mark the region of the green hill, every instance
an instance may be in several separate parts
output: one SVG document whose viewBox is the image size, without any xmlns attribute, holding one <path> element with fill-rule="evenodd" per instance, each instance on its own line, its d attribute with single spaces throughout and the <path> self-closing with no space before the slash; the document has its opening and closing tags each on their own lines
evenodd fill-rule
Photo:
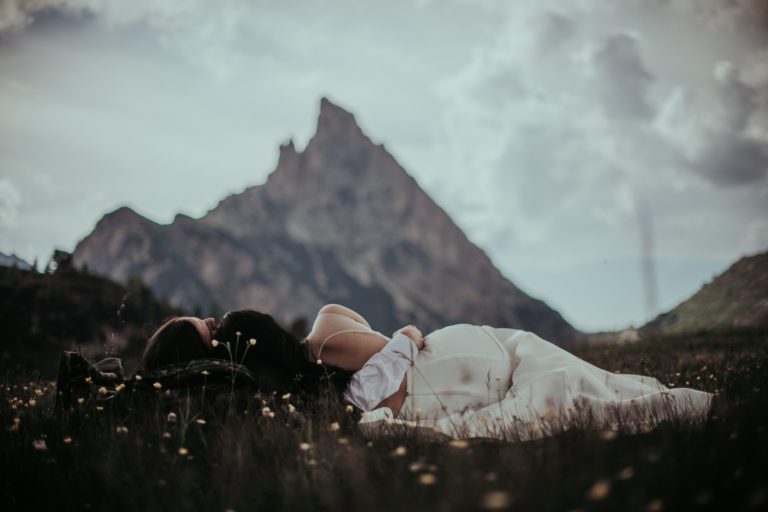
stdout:
<svg viewBox="0 0 768 512">
<path fill-rule="evenodd" d="M 703 287 L 695 294 L 669 312 L 659 316 L 644 326 L 641 330 L 651 332 L 678 333 L 708 330 L 745 329 L 768 329 L 768 251 L 753 256 L 744 257 Z"/>
<path fill-rule="evenodd" d="M 119 356 L 125 358 L 129 365 L 136 362 L 152 329 L 166 317 L 181 312 L 162 301 L 157 300 L 150 289 L 137 279 L 133 279 L 125 286 L 105 278 L 72 268 L 68 263 L 68 255 L 59 252 L 60 266 L 54 273 L 43 273 L 12 267 L 0 267 L 0 323 L 2 330 L 0 341 L 0 367 L 5 368 L 16 366 L 38 369 L 44 377 L 54 378 L 61 349 L 79 350 L 89 357 Z"/>
</svg>

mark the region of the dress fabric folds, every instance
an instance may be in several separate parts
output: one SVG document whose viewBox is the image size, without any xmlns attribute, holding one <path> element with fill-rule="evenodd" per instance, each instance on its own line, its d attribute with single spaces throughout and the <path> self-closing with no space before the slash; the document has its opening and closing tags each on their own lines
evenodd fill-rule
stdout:
<svg viewBox="0 0 768 512">
<path fill-rule="evenodd" d="M 712 400 L 710 393 L 684 388 L 669 389 L 653 377 L 627 374 L 615 374 L 592 365 L 531 332 L 516 329 L 458 324 L 437 330 L 426 337 L 426 347 L 417 353 L 407 372 L 407 392 L 404 405 L 395 418 L 389 408 L 379 408 L 364 414 L 359 424 L 364 436 L 375 437 L 396 432 L 402 428 L 419 430 L 431 436 L 454 438 L 491 438 L 511 440 L 529 440 L 557 433 L 573 426 L 645 431 L 664 420 L 683 421 L 700 421 L 707 416 Z"/>
</svg>

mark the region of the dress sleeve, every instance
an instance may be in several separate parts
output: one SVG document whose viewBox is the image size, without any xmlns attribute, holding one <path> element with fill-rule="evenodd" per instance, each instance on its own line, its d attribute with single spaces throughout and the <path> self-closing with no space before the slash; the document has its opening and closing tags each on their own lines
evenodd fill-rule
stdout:
<svg viewBox="0 0 768 512">
<path fill-rule="evenodd" d="M 354 374 L 344 394 L 344 398 L 350 403 L 365 411 L 372 410 L 381 402 L 395 393 L 399 388 L 409 365 L 415 360 L 418 349 L 415 343 L 405 334 L 400 333 L 369 359 L 360 370 Z"/>
</svg>

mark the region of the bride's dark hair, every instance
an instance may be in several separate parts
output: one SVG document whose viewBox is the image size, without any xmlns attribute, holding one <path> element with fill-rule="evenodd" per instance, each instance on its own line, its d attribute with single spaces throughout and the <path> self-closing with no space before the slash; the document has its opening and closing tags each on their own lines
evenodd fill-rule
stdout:
<svg viewBox="0 0 768 512">
<path fill-rule="evenodd" d="M 238 310 L 229 312 L 223 317 L 214 334 L 214 338 L 220 345 L 217 349 L 219 357 L 225 357 L 222 351 L 227 352 L 222 346 L 227 344 L 235 362 L 242 362 L 248 369 L 274 383 L 278 391 L 314 394 L 329 386 L 339 394 L 347 387 L 353 373 L 342 369 L 324 365 L 319 365 L 309 359 L 306 345 L 294 334 L 285 329 L 268 314 L 252 310 Z M 256 340 L 254 345 L 250 340 Z"/>
</svg>

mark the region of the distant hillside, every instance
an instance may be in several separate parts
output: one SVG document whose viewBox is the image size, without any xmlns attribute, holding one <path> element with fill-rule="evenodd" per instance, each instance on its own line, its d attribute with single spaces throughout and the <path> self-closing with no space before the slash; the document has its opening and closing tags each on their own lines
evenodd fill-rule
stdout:
<svg viewBox="0 0 768 512">
<path fill-rule="evenodd" d="M 108 279 L 68 268 L 60 268 L 53 274 L 44 274 L 12 267 L 0 267 L 0 324 L 2 331 L 0 338 L 0 367 L 19 366 L 39 369 L 44 377 L 54 378 L 61 349 L 79 350 L 91 357 L 114 355 L 126 358 L 128 363 L 136 362 L 152 329 L 166 317 L 180 312 L 156 299 L 151 291 L 135 278 L 124 286 Z"/>
<path fill-rule="evenodd" d="M 678 333 L 721 329 L 768 328 L 768 251 L 752 256 L 744 257 L 699 290 L 696 294 L 667 313 L 662 314 L 644 326 L 641 330 L 651 332 Z"/>
<path fill-rule="evenodd" d="M 248 307 L 266 311 L 287 323 L 300 318 L 312 319 L 322 305 L 334 301 L 357 309 L 377 329 L 387 334 L 411 322 L 425 332 L 459 322 L 522 328 L 561 343 L 575 340 L 581 335 L 547 304 L 526 294 L 502 275 L 487 255 L 473 243 L 382 145 L 373 143 L 361 130 L 352 114 L 323 98 L 321 102 L 316 132 L 302 152 L 290 142 L 281 147 L 277 166 L 265 183 L 228 197 L 199 220 L 179 215 L 168 225 L 158 224 L 125 207 L 104 216 L 74 250 L 74 263 L 122 282 L 130 275 L 139 275 L 157 293 L 188 309 L 239 308 Z"/>
<path fill-rule="evenodd" d="M 19 257 L 14 254 L 9 255 L 2 252 L 0 252 L 0 266 L 15 267 L 26 270 L 31 269 L 32 265 L 26 261 Z"/>
</svg>

